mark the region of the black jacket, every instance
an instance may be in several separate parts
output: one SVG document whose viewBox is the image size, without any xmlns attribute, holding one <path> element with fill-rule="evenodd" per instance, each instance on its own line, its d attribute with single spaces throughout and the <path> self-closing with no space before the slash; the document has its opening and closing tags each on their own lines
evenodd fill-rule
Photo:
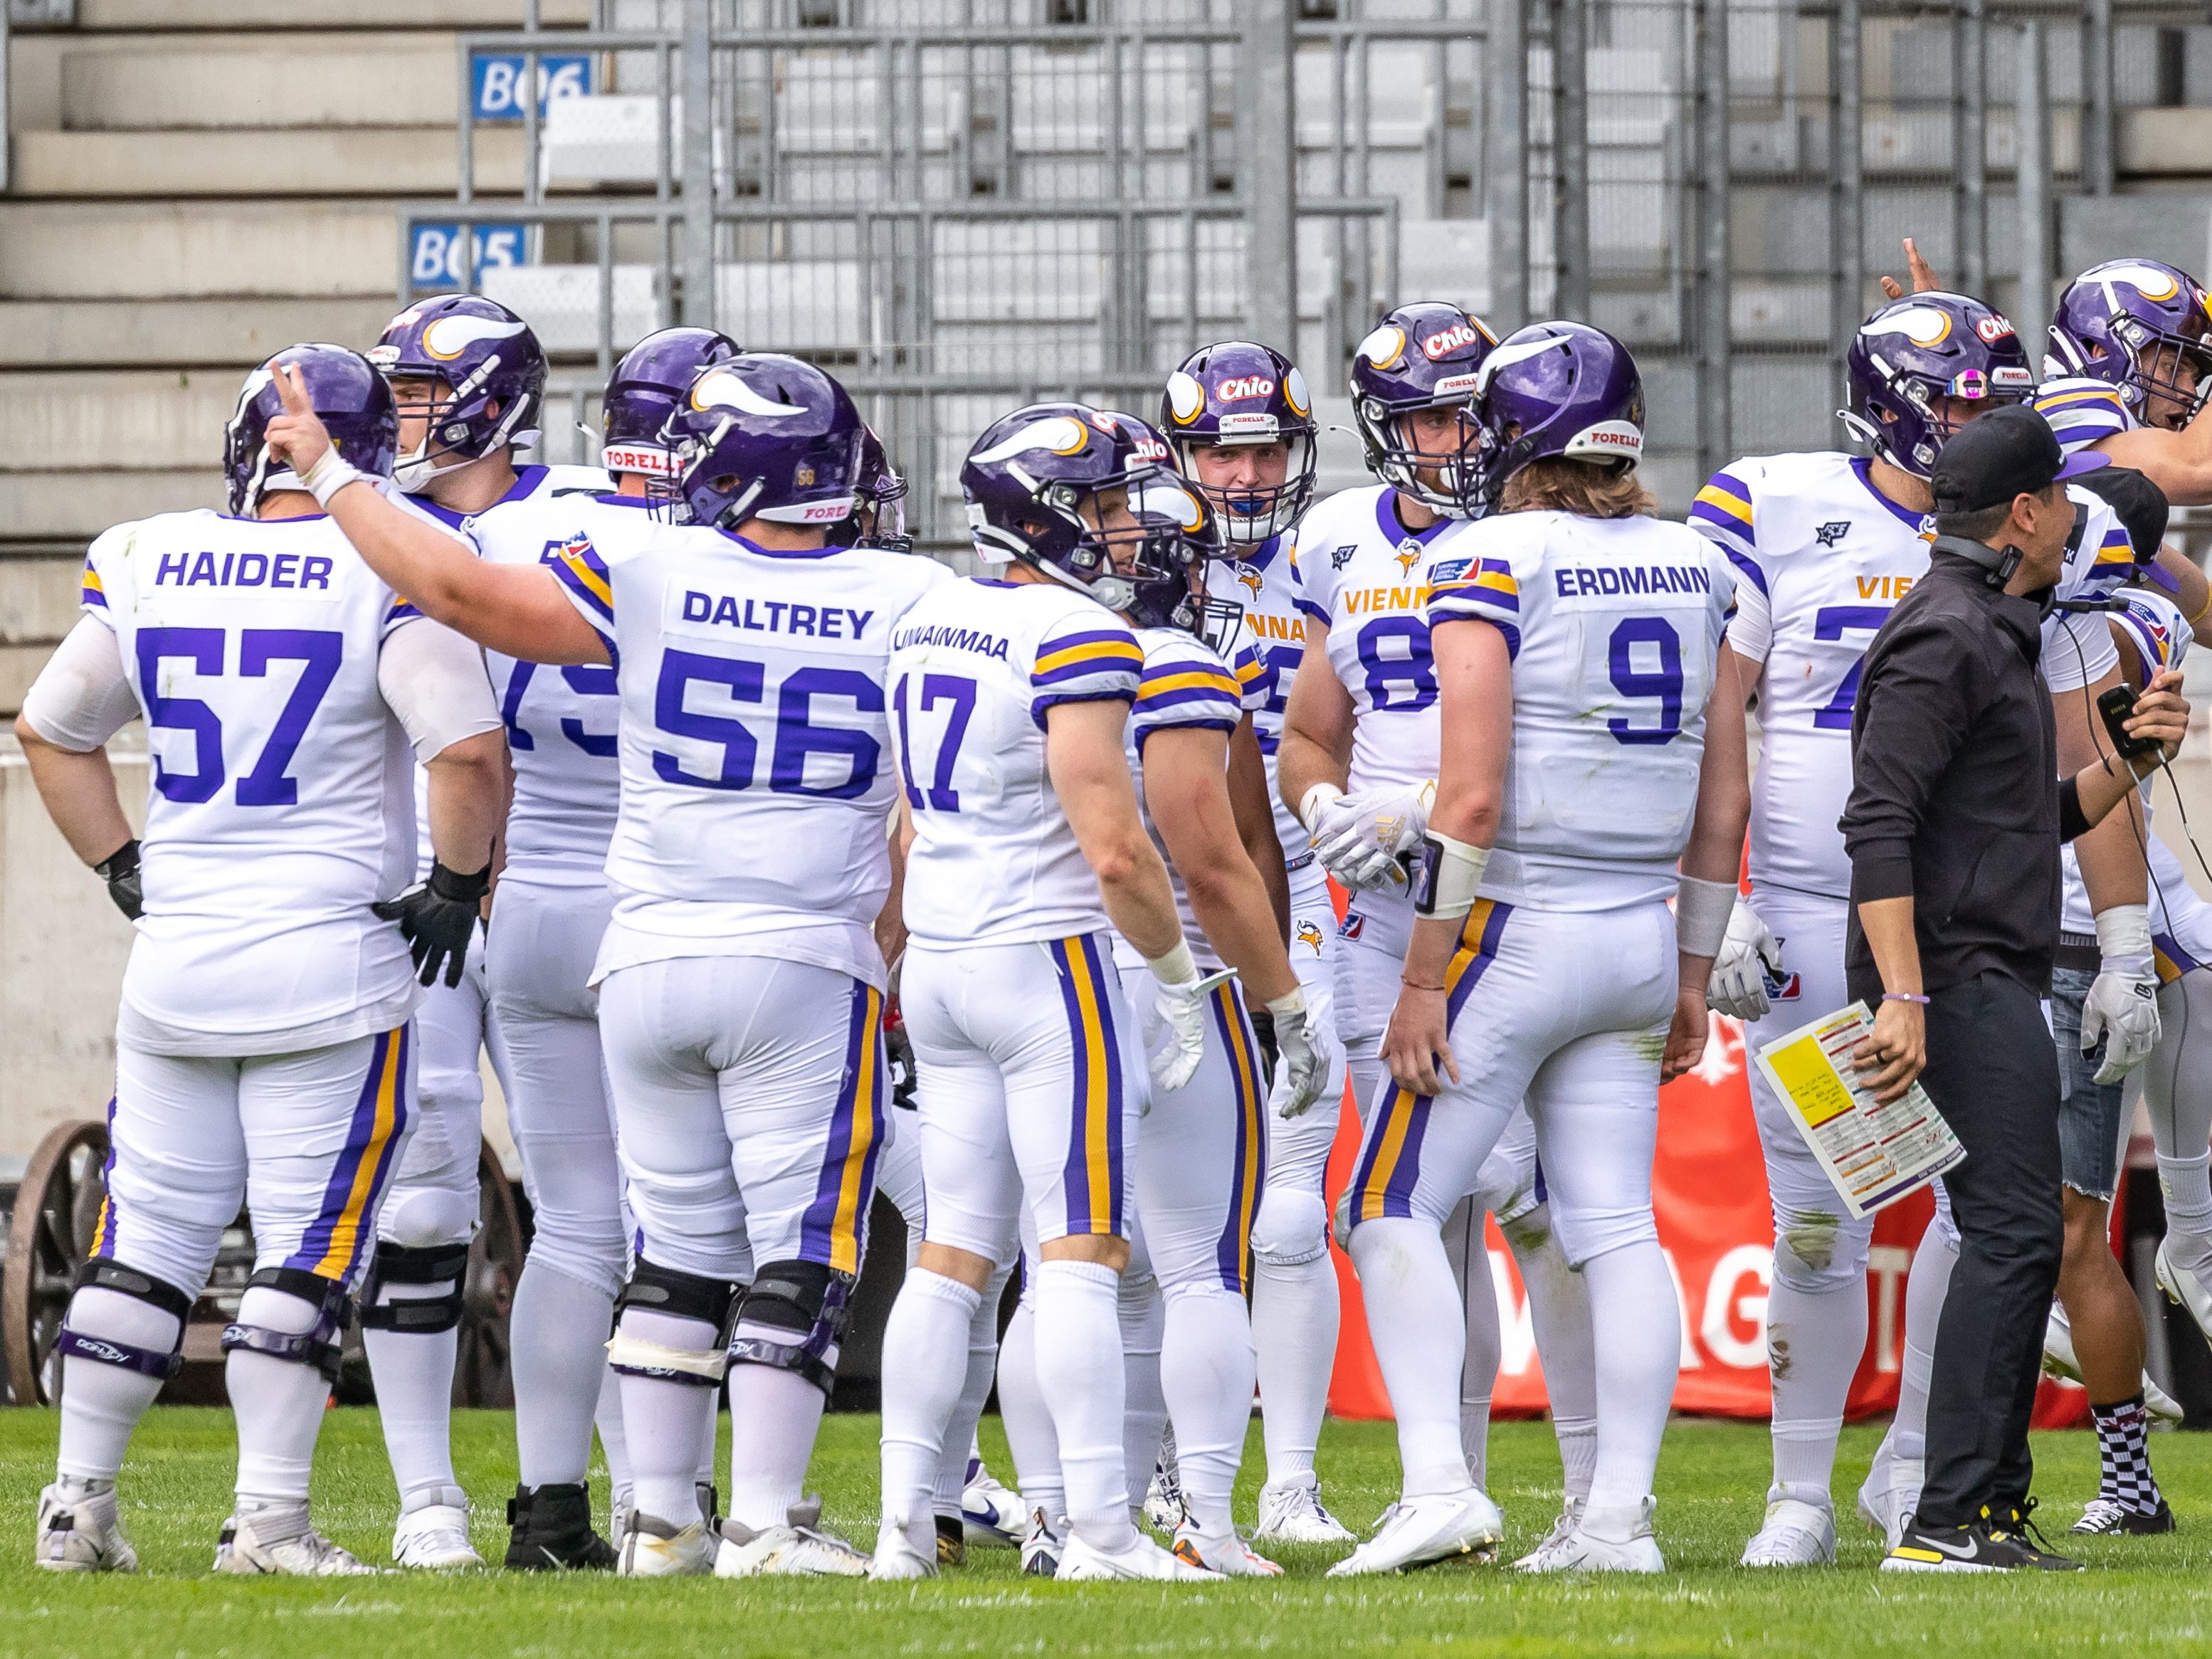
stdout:
<svg viewBox="0 0 2212 1659">
<path fill-rule="evenodd" d="M 2061 916 L 2061 840 L 2083 828 L 2071 786 L 2060 789 L 2051 696 L 2039 672 L 2042 606 L 2038 599 L 2008 596 L 1988 586 L 1981 566 L 1938 547 L 1928 574 L 1902 599 L 1869 647 L 1852 722 L 1853 788 L 1840 824 L 1853 872 L 1846 964 L 1851 994 L 1875 1001 L 1882 988 L 1856 914 L 1860 902 L 1911 896 L 1924 988 L 1932 992 L 1994 969 L 2039 992 L 2047 985 Z"/>
</svg>

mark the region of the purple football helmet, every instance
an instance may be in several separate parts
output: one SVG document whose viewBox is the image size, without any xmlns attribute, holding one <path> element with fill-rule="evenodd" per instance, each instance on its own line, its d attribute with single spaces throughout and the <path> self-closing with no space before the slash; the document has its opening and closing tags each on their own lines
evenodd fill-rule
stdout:
<svg viewBox="0 0 2212 1659">
<path fill-rule="evenodd" d="M 380 477 L 391 475 L 397 451 L 397 410 L 387 382 L 361 354 L 338 345 L 308 342 L 277 354 L 247 376 L 225 435 L 224 464 L 229 512 L 235 516 L 251 516 L 266 493 L 305 489 L 292 472 L 273 460 L 265 441 L 266 427 L 284 410 L 273 372 L 278 362 L 296 368 L 307 397 L 342 459 L 365 474 Z"/>
<path fill-rule="evenodd" d="M 853 513 L 865 426 L 849 395 L 834 378 L 810 364 L 781 353 L 744 353 L 702 369 L 664 427 L 659 441 L 675 453 L 676 485 L 694 523 L 732 530 L 751 518 L 803 526 L 831 526 Z"/>
<path fill-rule="evenodd" d="M 1457 453 L 1428 454 L 1408 441 L 1401 426 L 1404 416 L 1437 406 L 1467 408 L 1475 392 L 1479 369 L 1498 340 L 1482 322 L 1448 302 L 1413 302 L 1388 313 L 1355 349 L 1349 379 L 1354 422 L 1365 448 L 1367 466 L 1382 482 L 1445 516 L 1464 517 L 1466 464 L 1475 439 L 1471 424 L 1462 420 Z M 1438 484 L 1425 483 L 1419 476 L 1425 470 L 1438 476 Z"/>
<path fill-rule="evenodd" d="M 1980 403 L 1974 414 L 2031 398 L 2036 383 L 2023 347 L 2010 321 L 1981 301 L 1956 293 L 1929 290 L 1885 303 L 1859 325 L 1846 355 L 1850 407 L 1838 413 L 1847 428 L 1884 460 L 1917 477 L 1929 477 L 1941 448 L 1963 422 L 1948 417 L 1936 401 L 1947 397 Z"/>
<path fill-rule="evenodd" d="M 738 356 L 738 344 L 719 331 L 694 327 L 673 327 L 653 331 L 631 348 L 617 362 L 605 390 L 603 407 L 601 464 L 611 474 L 637 473 L 651 479 L 672 479 L 675 471 L 674 456 L 659 440 L 670 416 L 703 368 Z"/>
<path fill-rule="evenodd" d="M 905 526 L 903 503 L 908 487 L 904 478 L 890 462 L 886 449 L 872 426 L 862 425 L 860 466 L 853 514 L 830 530 L 828 540 L 837 544 L 876 548 L 895 552 L 911 553 L 915 540 Z"/>
<path fill-rule="evenodd" d="M 2205 292 L 2194 278 L 2173 266 L 2149 259 L 2121 259 L 2094 265 L 2066 287 L 2057 303 L 2043 368 L 2046 377 L 2084 375 L 2113 383 L 2137 419 L 2177 428 L 2191 420 L 2212 387 L 2212 315 Z M 2185 385 L 2178 377 L 2185 362 L 2194 369 L 2195 385 Z M 2154 422 L 2146 410 L 2153 392 L 2162 401 Z"/>
<path fill-rule="evenodd" d="M 1153 428 L 1131 416 L 1068 401 L 1031 404 L 995 421 L 976 439 L 959 473 L 976 550 L 986 560 L 1021 562 L 1117 611 L 1129 610 L 1139 583 L 1179 577 L 1213 532 L 1206 504 L 1173 469 L 1167 443 Z M 1119 501 L 1099 500 L 1115 494 L 1127 501 L 1126 513 L 1116 513 Z"/>
<path fill-rule="evenodd" d="M 1644 446 L 1644 401 L 1639 371 L 1626 345 L 1604 331 L 1573 321 L 1551 321 L 1530 325 L 1510 335 L 1487 355 L 1478 374 L 1480 386 L 1472 412 L 1479 453 L 1461 474 L 1468 483 L 1460 516 L 1480 517 L 1495 507 L 1510 477 L 1531 462 L 1553 457 L 1611 465 L 1623 471 L 1638 464 Z"/>
<path fill-rule="evenodd" d="M 1197 485 L 1218 517 L 1226 544 L 1256 544 L 1289 530 L 1308 506 L 1315 487 L 1317 462 L 1316 428 L 1310 394 L 1301 373 L 1288 359 L 1267 347 L 1238 340 L 1210 345 L 1193 354 L 1170 375 L 1162 399 L 1160 427 L 1169 436 L 1182 473 L 1198 483 L 1194 452 L 1204 447 L 1237 447 L 1282 442 L 1288 452 L 1289 471 L 1279 485 L 1219 489 Z"/>
<path fill-rule="evenodd" d="M 368 356 L 389 380 L 419 380 L 443 385 L 444 396 L 399 405 L 401 416 L 422 416 L 429 423 L 421 444 L 397 464 L 396 475 L 404 489 L 419 490 L 447 457 L 476 459 L 507 446 L 526 449 L 536 444 L 547 365 L 540 343 L 524 320 L 497 302 L 472 295 L 446 295 L 419 301 L 395 317 Z"/>
</svg>

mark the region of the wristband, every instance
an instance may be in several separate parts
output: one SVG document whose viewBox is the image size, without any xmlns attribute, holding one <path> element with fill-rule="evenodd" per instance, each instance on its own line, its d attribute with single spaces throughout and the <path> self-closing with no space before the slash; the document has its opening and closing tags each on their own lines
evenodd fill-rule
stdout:
<svg viewBox="0 0 2212 1659">
<path fill-rule="evenodd" d="M 1901 1001 L 1925 1006 L 1929 1004 L 1930 999 L 1927 994 L 1901 992 L 1885 992 L 1881 1000 L 1884 1001 Z"/>
<path fill-rule="evenodd" d="M 1276 1018 L 1293 1017 L 1302 1019 L 1307 1015 L 1308 1008 L 1303 985 L 1281 996 L 1269 1000 L 1264 1006 L 1270 1015 Z"/>
<path fill-rule="evenodd" d="M 1316 830 L 1316 823 L 1321 811 L 1343 797 L 1344 792 L 1334 784 L 1321 782 L 1313 785 L 1305 793 L 1297 809 L 1299 820 L 1311 836 Z"/>
<path fill-rule="evenodd" d="M 1695 957 L 1717 957 L 1726 939 L 1728 923 L 1739 893 L 1735 883 L 1713 882 L 1680 875 L 1678 879 L 1675 915 L 1680 953 Z"/>
<path fill-rule="evenodd" d="M 2154 954 L 2147 905 L 2118 905 L 2097 913 L 2094 921 L 2100 956 L 2100 972 L 2111 972 L 2131 978 L 2148 978 L 2153 969 Z"/>
<path fill-rule="evenodd" d="M 1436 920 L 1457 920 L 1467 916 L 1475 902 L 1492 850 L 1431 831 L 1425 833 L 1417 853 L 1418 866 L 1414 879 L 1414 907 L 1419 916 Z"/>
<path fill-rule="evenodd" d="M 301 483 L 315 498 L 319 505 L 326 508 L 332 495 L 347 484 L 362 478 L 363 475 L 343 458 L 333 443 L 305 473 L 298 474 Z"/>
<path fill-rule="evenodd" d="M 1174 986 L 1187 985 L 1199 978 L 1194 959 L 1186 939 L 1179 939 L 1175 946 L 1168 952 L 1158 957 L 1146 958 L 1146 967 L 1162 984 Z"/>
</svg>

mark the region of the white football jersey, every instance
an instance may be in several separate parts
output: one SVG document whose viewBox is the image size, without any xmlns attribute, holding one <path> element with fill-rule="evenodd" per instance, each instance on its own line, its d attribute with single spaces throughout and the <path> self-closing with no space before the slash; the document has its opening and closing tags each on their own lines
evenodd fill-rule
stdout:
<svg viewBox="0 0 2212 1659">
<path fill-rule="evenodd" d="M 1238 673 L 1254 675 L 1248 690 L 1258 692 L 1257 702 L 1247 700 L 1263 757 L 1277 830 L 1286 861 L 1312 859 L 1311 837 L 1280 795 L 1276 764 L 1283 722 L 1292 681 L 1305 649 L 1305 613 L 1299 608 L 1295 529 L 1257 544 L 1248 554 L 1210 561 L 1206 573 L 1211 594 L 1243 605 Z M 1241 660 L 1243 648 L 1252 653 L 1249 665 Z"/>
<path fill-rule="evenodd" d="M 1504 633 L 1512 660 L 1512 738 L 1498 836 L 1480 890 L 1484 897 L 1550 910 L 1595 911 L 1672 896 L 1695 808 L 1714 667 L 1737 583 L 1727 557 L 1686 526 L 1640 517 L 1603 520 L 1547 510 L 1507 514 L 1467 525 L 1435 544 L 1426 572 L 1431 627 L 1462 619 L 1487 621 Z"/>
<path fill-rule="evenodd" d="M 2053 378 L 2043 381 L 2031 404 L 2043 416 L 2069 456 L 2140 425 L 2117 386 L 2093 376 Z"/>
<path fill-rule="evenodd" d="M 165 1054 L 240 1055 L 293 1052 L 389 1030 L 407 1019 L 419 994 L 398 926 L 374 917 L 369 906 L 402 892 L 414 878 L 413 757 L 405 733 L 377 689 L 382 641 L 418 615 L 374 574 L 326 515 L 260 522 L 198 509 L 118 526 L 93 543 L 82 581 L 83 608 L 115 629 L 125 671 L 146 717 L 151 761 L 143 860 L 145 908 L 125 975 L 118 1034 L 135 1046 Z"/>
<path fill-rule="evenodd" d="M 729 532 L 666 525 L 626 547 L 603 550 L 579 538 L 562 546 L 552 567 L 574 607 L 605 638 L 618 678 L 620 805 L 605 871 L 619 895 L 592 978 L 647 962 L 697 956 L 766 956 L 827 967 L 881 987 L 885 971 L 872 929 L 890 890 L 888 822 L 894 799 L 886 672 L 894 623 L 923 593 L 953 579 L 934 561 L 867 548 L 770 552 Z"/>
<path fill-rule="evenodd" d="M 1050 940 L 1094 932 L 1109 925 L 1095 878 L 1053 788 L 1047 767 L 1046 712 L 1057 703 L 1106 700 L 1134 702 L 1145 655 L 1129 624 L 1085 596 L 1058 583 L 1012 583 L 972 578 L 940 586 L 902 617 L 894 635 L 890 670 L 896 711 L 894 738 L 915 833 L 903 888 L 903 915 L 912 937 L 939 948 Z"/>
<path fill-rule="evenodd" d="M 1715 475 L 1694 499 L 1689 522 L 1723 550 L 1740 577 L 1728 641 L 1747 667 L 1757 670 L 1761 755 L 1753 783 L 1748 869 L 1755 887 L 1780 887 L 1841 900 L 1849 898 L 1850 870 L 1838 823 L 1851 788 L 1850 730 L 1866 648 L 1896 604 L 1927 569 L 1933 520 L 1898 506 L 1872 487 L 1867 459 L 1834 451 L 1741 459 Z M 2074 498 L 2087 507 L 2081 539 L 2059 587 L 2069 594 L 2106 585 L 2114 543 L 2124 546 L 2125 534 L 2103 502 L 2075 489 Z M 2045 624 L 2045 670 L 2062 689 L 2078 663 L 2102 675 L 2115 659 L 2109 648 L 2061 618 Z"/>
<path fill-rule="evenodd" d="M 1145 791 L 1143 760 L 1146 744 L 1156 734 L 1176 728 L 1234 732 L 1247 708 L 1255 711 L 1265 701 L 1261 668 L 1248 646 L 1239 648 L 1239 665 L 1234 668 L 1210 647 L 1181 629 L 1139 628 L 1136 635 L 1144 654 L 1144 668 L 1127 731 L 1126 745 L 1144 823 L 1167 868 L 1187 939 L 1200 967 L 1209 972 L 1225 965 L 1204 933 L 1190 902 L 1187 887 L 1152 816 Z M 1142 966 L 1142 955 L 1117 935 L 1115 955 L 1122 966 Z"/>
</svg>

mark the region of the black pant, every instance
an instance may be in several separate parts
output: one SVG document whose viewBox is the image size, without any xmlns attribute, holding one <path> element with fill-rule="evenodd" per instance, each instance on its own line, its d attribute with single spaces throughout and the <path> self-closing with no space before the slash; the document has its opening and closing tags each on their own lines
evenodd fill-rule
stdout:
<svg viewBox="0 0 2212 1659">
<path fill-rule="evenodd" d="M 2007 975 L 1988 973 L 1934 994 L 1927 1011 L 1927 1066 L 1921 1082 L 1968 1155 L 1945 1179 L 1961 1242 L 1936 1334 L 1928 1412 L 1925 1474 L 1917 1516 L 1924 1525 L 1959 1525 L 2027 1498 L 2033 1472 L 2028 1436 L 2047 1316 L 2058 1279 L 2063 1242 L 2061 1156 L 2057 1129 L 2060 1085 L 2054 1048 L 2035 992 Z"/>
</svg>

